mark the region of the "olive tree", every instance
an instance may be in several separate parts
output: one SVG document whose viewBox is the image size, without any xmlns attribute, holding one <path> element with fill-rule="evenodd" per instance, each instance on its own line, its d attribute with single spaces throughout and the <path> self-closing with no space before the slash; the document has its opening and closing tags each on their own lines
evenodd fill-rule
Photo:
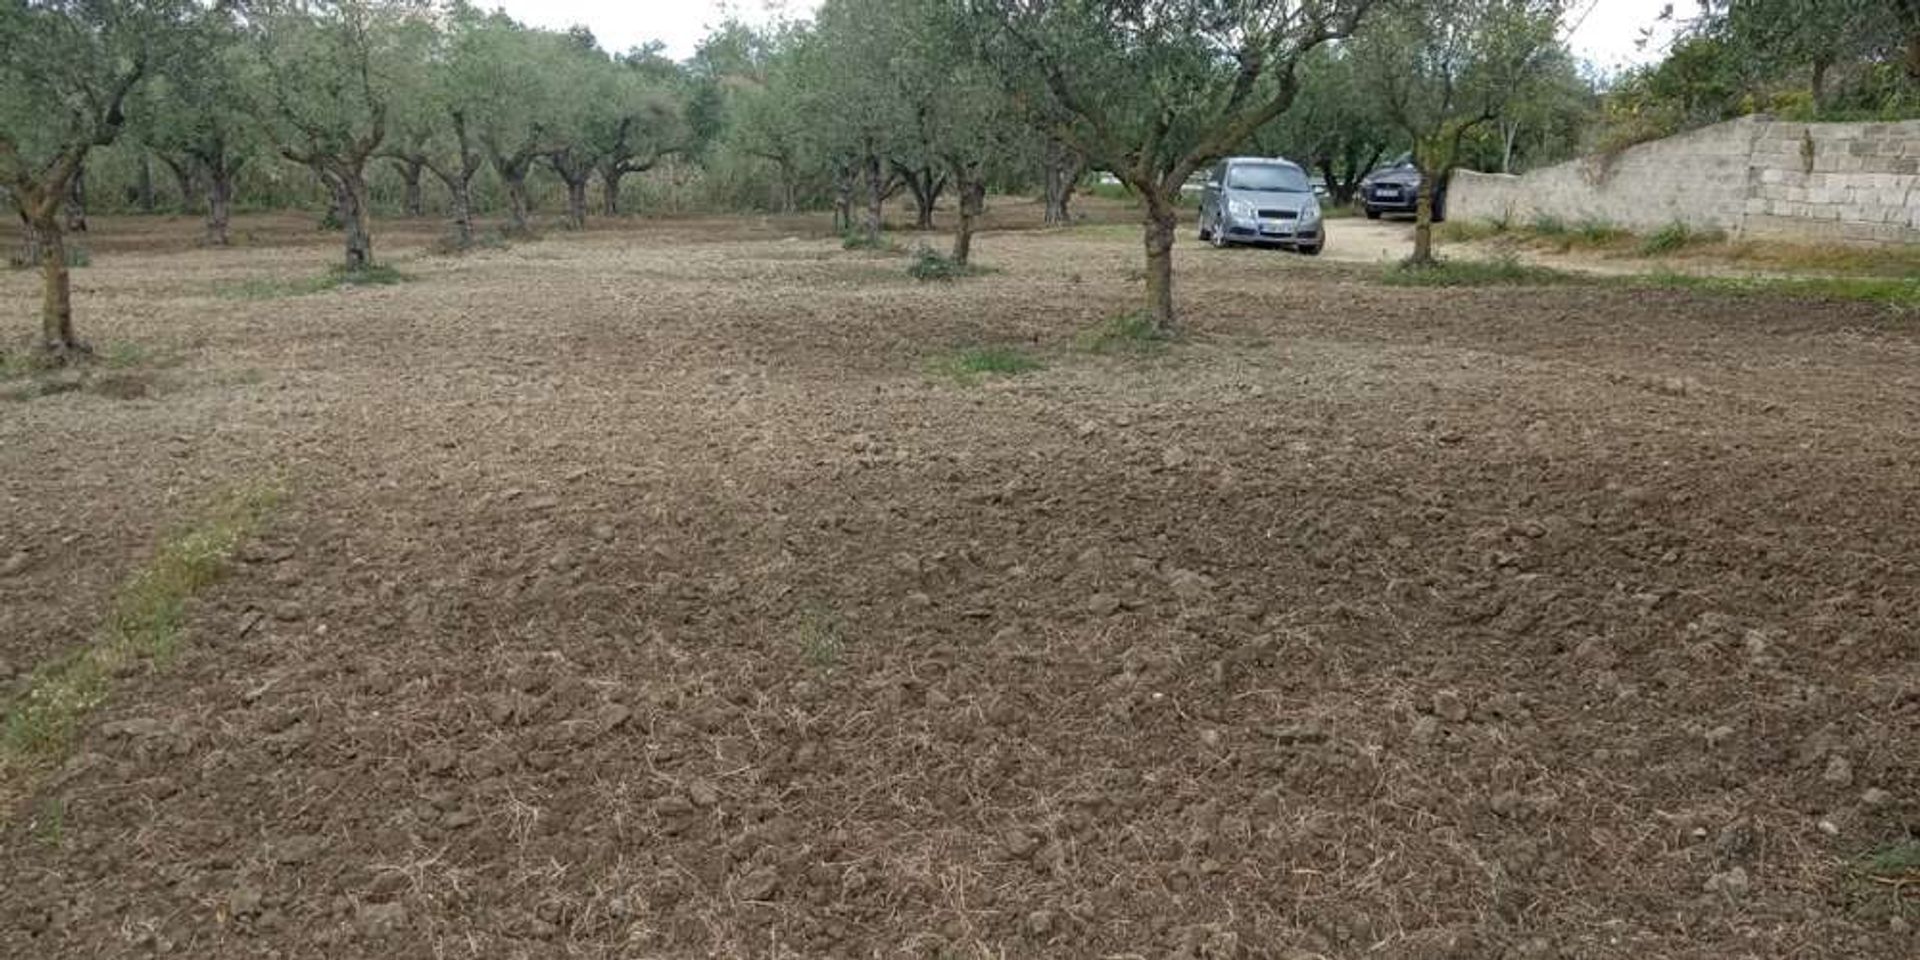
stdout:
<svg viewBox="0 0 1920 960">
<path fill-rule="evenodd" d="M 0 3 L 0 181 L 16 209 L 42 272 L 41 329 L 37 349 L 49 362 L 66 364 L 91 353 L 75 333 L 67 250 L 61 213 L 91 150 L 112 143 L 125 128 L 128 99 L 159 58 L 183 11 L 178 5 L 154 0 L 5 0 Z"/>
<path fill-rule="evenodd" d="M 1149 3 L 1102 0 L 952 0 L 972 15 L 980 48 L 1024 102 L 1032 122 L 1084 154 L 1093 166 L 1108 170 L 1139 194 L 1145 208 L 1146 311 L 1156 332 L 1170 333 L 1176 323 L 1172 257 L 1182 185 L 1197 171 L 1237 148 L 1292 105 L 1300 87 L 1298 68 L 1302 58 L 1324 43 L 1351 35 L 1376 0 L 1161 0 Z"/>
<path fill-rule="evenodd" d="M 374 265 L 366 168 L 386 140 L 392 98 L 406 51 L 404 23 L 412 8 L 378 0 L 257 0 L 246 8 L 248 46 L 254 55 L 253 110 L 266 136 L 284 158 L 312 169 L 329 192 L 345 229 L 345 269 L 358 272 Z"/>
<path fill-rule="evenodd" d="M 1409 262 L 1423 265 L 1433 262 L 1431 230 L 1435 188 L 1456 166 L 1467 136 L 1498 119 L 1508 104 L 1538 78 L 1540 62 L 1557 49 L 1556 37 L 1564 0 L 1403 0 L 1379 17 L 1356 43 L 1354 52 L 1366 81 L 1384 113 L 1412 146 L 1413 162 L 1421 174 L 1416 209 L 1415 247 Z"/>
<path fill-rule="evenodd" d="M 567 94 L 559 81 L 566 63 L 579 52 L 575 40 L 557 34 L 524 28 L 498 13 L 485 18 L 460 34 L 454 59 L 459 65 L 459 87 L 475 108 L 466 115 L 475 139 L 506 190 L 510 232 L 522 233 L 529 229 L 531 199 L 526 182 L 534 164 L 553 150 L 556 120 L 566 109 Z"/>
<path fill-rule="evenodd" d="M 230 217 L 236 176 L 256 154 L 258 131 L 248 111 L 245 56 L 234 21 L 224 8 L 199 8 L 181 31 L 177 56 L 136 94 L 132 122 L 141 143 L 173 172 L 180 185 L 183 210 L 190 208 L 195 190 L 203 191 L 206 208 L 204 242 L 213 246 L 228 246 Z"/>
</svg>

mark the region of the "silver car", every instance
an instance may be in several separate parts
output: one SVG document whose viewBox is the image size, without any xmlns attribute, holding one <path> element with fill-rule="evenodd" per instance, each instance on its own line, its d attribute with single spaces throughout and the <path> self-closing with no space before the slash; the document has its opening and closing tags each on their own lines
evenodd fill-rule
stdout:
<svg viewBox="0 0 1920 960">
<path fill-rule="evenodd" d="M 1321 253 L 1327 239 L 1321 207 L 1308 174 L 1300 165 L 1281 158 L 1237 157 L 1219 161 L 1208 174 L 1202 196 L 1199 220 L 1199 238 L 1220 247 L 1241 243 L 1283 246 L 1311 256 Z"/>
</svg>

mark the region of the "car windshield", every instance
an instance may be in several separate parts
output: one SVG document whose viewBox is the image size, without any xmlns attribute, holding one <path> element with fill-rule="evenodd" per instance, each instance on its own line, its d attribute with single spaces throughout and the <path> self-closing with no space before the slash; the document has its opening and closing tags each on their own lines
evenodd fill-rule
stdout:
<svg viewBox="0 0 1920 960">
<path fill-rule="evenodd" d="M 1232 189 L 1273 192 L 1308 192 L 1311 188 L 1305 173 L 1298 167 L 1276 164 L 1244 164 L 1230 167 L 1227 186 Z"/>
</svg>

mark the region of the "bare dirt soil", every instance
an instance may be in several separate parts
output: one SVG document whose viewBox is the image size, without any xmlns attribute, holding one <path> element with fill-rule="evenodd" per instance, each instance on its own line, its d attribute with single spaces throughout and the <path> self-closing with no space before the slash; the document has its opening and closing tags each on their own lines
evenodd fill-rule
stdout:
<svg viewBox="0 0 1920 960">
<path fill-rule="evenodd" d="M 63 768 L 0 816 L 0 957 L 646 957 L 1911 958 L 1920 866 L 1900 866 L 1920 831 L 1920 330 L 1877 307 L 1591 287 L 1389 289 L 1357 267 L 1269 252 L 1179 249 L 1185 339 L 1144 353 L 1088 354 L 1075 337 L 1136 301 L 1138 237 L 1114 228 L 991 233 L 977 247 L 994 274 L 943 285 L 910 281 L 900 257 L 841 251 L 816 219 L 632 222 L 458 258 L 426 255 L 427 225 L 386 231 L 379 250 L 415 280 L 396 286 L 270 297 L 258 282 L 316 277 L 336 251 L 301 218 L 255 218 L 234 251 L 194 250 L 191 221 L 98 222 L 94 265 L 75 272 L 83 328 L 99 344 L 140 344 L 139 387 L 0 402 L 0 673 L 15 675 L 87 640 L 116 588 L 171 530 L 235 485 L 282 477 L 286 499 L 230 575 L 192 605 L 180 658 L 121 678 Z M 983 344 L 1029 350 L 1044 370 L 968 382 L 939 371 L 955 350 Z M 32 277 L 0 275 L 0 330 L 33 329 Z"/>
</svg>

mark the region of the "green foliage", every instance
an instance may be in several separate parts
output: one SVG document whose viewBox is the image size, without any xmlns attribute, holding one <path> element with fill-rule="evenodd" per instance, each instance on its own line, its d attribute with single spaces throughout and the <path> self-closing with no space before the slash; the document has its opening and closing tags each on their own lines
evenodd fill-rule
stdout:
<svg viewBox="0 0 1920 960">
<path fill-rule="evenodd" d="M 1577 230 L 1578 241 L 1589 246 L 1605 246 L 1619 241 L 1629 236 L 1628 231 L 1604 220 L 1590 217 L 1581 221 Z"/>
<path fill-rule="evenodd" d="M 1511 256 L 1488 260 L 1470 259 L 1446 259 L 1424 264 L 1409 261 L 1389 268 L 1380 275 L 1381 282 L 1391 286 L 1417 287 L 1524 286 L 1541 286 L 1580 282 L 1583 278 L 1573 274 L 1522 263 Z"/>
<path fill-rule="evenodd" d="M 1111 317 L 1079 333 L 1076 337 L 1076 344 L 1080 349 L 1094 353 L 1141 353 L 1154 351 L 1167 343 L 1168 338 L 1149 312 L 1133 311 Z"/>
<path fill-rule="evenodd" d="M 1643 238 L 1639 246 L 1641 255 L 1654 256 L 1676 252 L 1689 246 L 1701 243 L 1721 242 L 1725 240 L 1725 234 L 1719 231 L 1696 231 L 1678 220 Z"/>
<path fill-rule="evenodd" d="M 919 281 L 951 281 L 984 273 L 986 269 L 970 264 L 963 264 L 948 257 L 929 247 L 922 246 L 914 252 L 912 263 L 908 267 L 908 275 Z"/>
<path fill-rule="evenodd" d="M 333 290 L 369 286 L 385 286 L 410 281 L 413 277 L 386 265 L 373 265 L 359 270 L 336 266 L 316 277 L 293 279 L 252 278 L 233 284 L 224 284 L 216 287 L 215 294 L 225 299 L 244 300 L 261 300 L 305 296 Z"/>
<path fill-rule="evenodd" d="M 985 376 L 1013 376 L 1045 369 L 1040 360 L 1017 348 L 998 346 L 983 346 L 966 348 L 935 360 L 931 365 L 932 371 L 962 383 L 972 383 Z"/>
<path fill-rule="evenodd" d="M 801 615 L 797 638 L 800 652 L 809 665 L 821 672 L 829 672 L 839 664 L 846 644 L 844 629 L 838 617 L 828 610 L 812 606 Z"/>
<path fill-rule="evenodd" d="M 115 673 L 142 662 L 164 663 L 176 652 L 189 598 L 222 575 L 228 561 L 241 542 L 255 530 L 280 496 L 276 489 L 262 486 L 245 489 L 218 504 L 200 522 L 167 536 L 152 559 L 120 588 L 98 636 L 88 645 L 32 671 L 18 700 L 8 706 L 0 731 L 0 782 L 19 782 L 20 775 L 48 765 L 64 753 L 81 721 L 107 697 Z"/>
</svg>

